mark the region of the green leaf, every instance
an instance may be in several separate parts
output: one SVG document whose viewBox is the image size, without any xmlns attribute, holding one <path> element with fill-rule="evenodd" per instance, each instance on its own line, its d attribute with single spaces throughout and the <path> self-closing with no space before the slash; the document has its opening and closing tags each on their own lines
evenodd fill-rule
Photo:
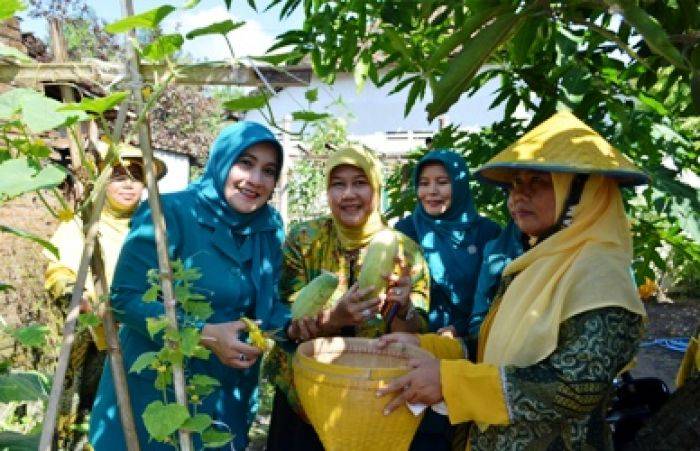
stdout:
<svg viewBox="0 0 700 451">
<path fill-rule="evenodd" d="M 13 59 L 21 63 L 30 63 L 34 62 L 34 60 L 14 47 L 11 47 L 4 44 L 0 43 L 0 59 L 6 58 L 9 59 Z"/>
<path fill-rule="evenodd" d="M 192 355 L 195 349 L 198 345 L 200 340 L 200 334 L 198 330 L 192 327 L 182 328 L 180 340 L 180 347 L 184 355 L 188 357 Z"/>
<path fill-rule="evenodd" d="M 190 417 L 188 410 L 185 406 L 175 403 L 165 404 L 161 401 L 154 401 L 147 406 L 142 415 L 143 420 L 146 428 L 151 437 L 158 441 L 163 441 L 178 430 Z"/>
<path fill-rule="evenodd" d="M 313 88 L 315 89 L 308 89 L 305 93 L 304 95 L 307 101 L 311 103 L 316 102 L 318 99 L 318 88 Z"/>
<path fill-rule="evenodd" d="M 212 425 L 212 419 L 210 415 L 200 413 L 195 415 L 187 420 L 182 426 L 182 428 L 193 432 L 201 433 L 206 429 Z"/>
<path fill-rule="evenodd" d="M 182 306 L 185 312 L 195 317 L 200 320 L 204 321 L 210 317 L 213 313 L 212 307 L 209 302 L 189 301 Z"/>
<path fill-rule="evenodd" d="M 109 96 L 99 98 L 84 98 L 78 103 L 71 103 L 59 108 L 59 111 L 84 111 L 101 114 L 114 108 L 125 100 L 129 92 L 121 91 L 109 95 Z"/>
<path fill-rule="evenodd" d="M 330 117 L 329 113 L 317 113 L 312 111 L 308 111 L 296 111 L 292 112 L 292 116 L 293 120 L 297 120 L 307 122 L 311 122 L 316 121 Z"/>
<path fill-rule="evenodd" d="M 202 398 L 212 393 L 216 388 L 220 386 L 220 382 L 216 379 L 212 377 L 202 374 L 194 374 L 189 380 L 188 384 L 190 388 L 188 389 L 191 394 L 197 394 Z"/>
<path fill-rule="evenodd" d="M 356 93 L 360 93 L 362 90 L 366 81 L 370 66 L 371 62 L 369 53 L 364 53 L 359 59 L 355 65 L 353 72 L 354 79 L 356 86 Z"/>
<path fill-rule="evenodd" d="M 19 158 L 11 159 L 0 163 L 0 202 L 4 202 L 20 195 L 24 193 L 36 191 L 40 189 L 47 189 L 55 187 L 61 184 L 68 174 L 62 167 L 51 164 L 37 170 L 36 166 L 25 157 Z"/>
<path fill-rule="evenodd" d="M 81 313 L 78 317 L 78 321 L 82 326 L 87 327 L 96 327 L 100 325 L 102 321 L 100 317 L 94 313 L 90 312 L 91 313 Z"/>
<path fill-rule="evenodd" d="M 216 448 L 224 446 L 228 443 L 233 439 L 233 435 L 227 432 L 223 432 L 217 431 L 212 428 L 210 428 L 201 433 L 201 437 L 204 444 L 205 448 Z"/>
<path fill-rule="evenodd" d="M 201 1 L 202 0 L 190 0 L 181 8 L 186 9 L 191 9 L 197 6 Z"/>
<path fill-rule="evenodd" d="M 48 241 L 38 236 L 6 225 L 0 224 L 0 232 L 9 233 L 22 238 L 28 239 L 37 243 L 46 249 L 53 254 L 56 258 L 60 258 L 58 249 L 52 244 Z"/>
<path fill-rule="evenodd" d="M 225 36 L 230 32 L 245 25 L 246 21 L 237 22 L 233 22 L 231 19 L 211 24 L 207 26 L 195 29 L 191 31 L 186 34 L 187 39 L 193 39 L 197 37 L 205 35 L 218 34 Z"/>
<path fill-rule="evenodd" d="M 640 92 L 638 98 L 643 104 L 647 106 L 660 115 L 664 116 L 668 115 L 668 111 L 662 103 L 651 97 L 645 94 Z"/>
<path fill-rule="evenodd" d="M 183 36 L 177 33 L 174 34 L 170 34 L 159 36 L 151 43 L 144 47 L 141 53 L 144 58 L 153 61 L 161 61 L 180 50 L 184 42 Z"/>
<path fill-rule="evenodd" d="M 152 366 L 153 363 L 157 361 L 157 352 L 145 352 L 140 355 L 134 362 L 129 370 L 130 373 L 136 373 L 138 374 L 145 369 Z"/>
<path fill-rule="evenodd" d="M 164 316 L 159 318 L 150 317 L 146 318 L 146 322 L 147 328 L 149 335 L 153 338 L 160 332 L 165 329 L 168 325 L 168 320 Z"/>
<path fill-rule="evenodd" d="M 267 97 L 264 93 L 251 96 L 244 96 L 236 98 L 223 102 L 223 106 L 226 110 L 233 111 L 242 111 L 261 108 L 267 103 Z"/>
<path fill-rule="evenodd" d="M 605 2 L 620 9 L 624 18 L 630 25 L 634 26 L 638 33 L 641 34 L 645 41 L 653 52 L 663 57 L 678 68 L 688 69 L 688 62 L 670 40 L 668 35 L 658 21 L 639 6 L 632 0 L 622 0 L 618 1 L 608 0 Z"/>
<path fill-rule="evenodd" d="M 425 81 L 418 77 L 411 87 L 407 98 L 404 110 L 404 117 L 407 117 L 414 105 L 419 95 L 422 97 L 425 90 Z"/>
<path fill-rule="evenodd" d="M 105 26 L 105 31 L 114 34 L 126 32 L 135 29 L 155 29 L 162 20 L 171 13 L 177 9 L 171 5 L 163 5 L 138 15 L 130 16 L 112 23 Z"/>
<path fill-rule="evenodd" d="M 535 41 L 540 23 L 544 20 L 540 17 L 529 17 L 524 22 L 517 34 L 512 38 L 510 45 L 510 52 L 514 64 L 519 66 L 525 63 L 530 50 Z"/>
<path fill-rule="evenodd" d="M 41 432 L 41 428 L 36 428 L 35 430 L 31 431 L 27 434 L 23 434 L 10 431 L 0 431 L 0 449 L 4 450 L 21 451 L 34 451 L 39 449 Z"/>
<path fill-rule="evenodd" d="M 3 0 L 0 4 L 0 21 L 8 19 L 14 16 L 18 12 L 27 8 L 23 1 L 19 0 Z"/>
<path fill-rule="evenodd" d="M 474 37 L 464 44 L 461 53 L 452 60 L 445 74 L 435 85 L 433 95 L 433 100 L 427 107 L 429 121 L 448 110 L 468 87 L 475 74 L 487 60 L 511 34 L 517 32 L 518 24 L 522 17 L 511 11 L 499 16 L 491 23 L 479 31 Z"/>
<path fill-rule="evenodd" d="M 257 7 L 255 1 L 256 0 L 247 0 L 247 2 L 252 9 L 257 12 Z"/>
<path fill-rule="evenodd" d="M 49 327 L 42 325 L 31 325 L 24 327 L 15 329 L 10 333 L 14 338 L 20 342 L 23 346 L 39 348 L 44 346 L 46 342 L 46 337 L 50 331 Z"/>
<path fill-rule="evenodd" d="M 155 302 L 158 298 L 158 296 L 160 292 L 160 288 L 158 285 L 154 284 L 148 288 L 141 299 L 145 302 Z"/>
<path fill-rule="evenodd" d="M 15 291 L 15 288 L 11 285 L 0 282 L 0 293 L 6 291 L 12 290 Z"/>
<path fill-rule="evenodd" d="M 47 376 L 39 372 L 33 371 L 14 371 L 8 374 L 0 375 L 0 403 L 35 401 L 37 400 L 44 401 L 48 400 L 51 384 Z"/>
<path fill-rule="evenodd" d="M 19 113 L 22 120 L 29 128 L 34 133 L 39 133 L 62 126 L 72 117 L 77 116 L 79 120 L 87 120 L 88 116 L 80 112 L 72 112 L 68 113 L 57 110 L 64 105 L 60 102 L 49 98 L 33 90 L 24 88 L 17 88 L 4 93 L 0 95 L 0 119 L 12 119 L 15 114 Z"/>
<path fill-rule="evenodd" d="M 501 6 L 493 8 L 484 8 L 476 10 L 474 14 L 464 21 L 461 27 L 442 42 L 438 48 L 431 54 L 424 66 L 425 71 L 431 71 L 454 51 L 458 46 L 466 43 L 472 34 L 483 26 L 488 21 L 496 15 L 505 11 L 507 7 Z"/>
</svg>

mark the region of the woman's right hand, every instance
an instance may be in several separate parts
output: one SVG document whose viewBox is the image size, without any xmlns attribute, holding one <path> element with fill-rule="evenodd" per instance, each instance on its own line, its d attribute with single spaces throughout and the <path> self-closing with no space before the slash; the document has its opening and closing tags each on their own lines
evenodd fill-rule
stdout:
<svg viewBox="0 0 700 451">
<path fill-rule="evenodd" d="M 206 324 L 202 330 L 201 337 L 201 341 L 202 345 L 211 350 L 223 364 L 234 368 L 243 369 L 251 367 L 256 361 L 262 352 L 259 349 L 243 342 L 239 339 L 240 332 L 246 330 L 246 325 L 241 321 L 233 321 L 229 322 L 216 324 Z"/>
<path fill-rule="evenodd" d="M 361 324 L 376 315 L 379 311 L 381 302 L 378 298 L 374 298 L 367 300 L 364 299 L 373 290 L 373 286 L 363 289 L 359 289 L 358 283 L 354 283 L 350 288 L 338 301 L 335 306 L 330 309 L 323 311 L 319 317 L 319 322 L 324 331 L 329 329 L 333 332 L 338 332 L 343 326 L 356 326 Z"/>
</svg>

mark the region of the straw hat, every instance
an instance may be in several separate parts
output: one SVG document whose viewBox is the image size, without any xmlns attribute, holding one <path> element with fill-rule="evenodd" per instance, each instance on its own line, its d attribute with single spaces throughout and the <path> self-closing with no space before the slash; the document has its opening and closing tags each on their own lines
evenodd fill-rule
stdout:
<svg viewBox="0 0 700 451">
<path fill-rule="evenodd" d="M 534 170 L 552 172 L 566 172 L 590 174 L 600 174 L 617 179 L 621 186 L 633 186 L 649 183 L 649 177 L 618 150 L 596 132 L 570 112 L 564 111 L 557 113 L 530 131 L 475 171 L 475 175 L 482 180 L 501 185 L 509 185 L 512 179 L 512 170 Z"/>
<path fill-rule="evenodd" d="M 129 166 L 134 163 L 143 164 L 142 152 L 139 148 L 125 143 L 121 143 L 116 146 L 122 165 Z M 167 167 L 164 161 L 154 155 L 153 158 L 154 170 L 157 180 L 159 180 L 167 174 Z M 101 141 L 97 141 L 96 146 L 97 150 L 100 155 L 103 164 L 105 158 L 106 158 L 109 147 L 107 143 Z"/>
</svg>

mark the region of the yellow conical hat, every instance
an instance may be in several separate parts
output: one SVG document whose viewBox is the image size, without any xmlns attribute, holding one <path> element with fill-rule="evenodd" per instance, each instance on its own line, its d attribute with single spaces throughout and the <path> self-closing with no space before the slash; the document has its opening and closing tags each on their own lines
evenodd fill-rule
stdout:
<svg viewBox="0 0 700 451">
<path fill-rule="evenodd" d="M 618 179 L 620 186 L 631 186 L 649 183 L 649 177 L 618 150 L 596 132 L 570 112 L 564 111 L 557 113 L 524 135 L 474 172 L 481 179 L 499 184 L 509 184 L 512 178 L 512 170 L 525 169 L 555 172 L 594 173 Z"/>
</svg>

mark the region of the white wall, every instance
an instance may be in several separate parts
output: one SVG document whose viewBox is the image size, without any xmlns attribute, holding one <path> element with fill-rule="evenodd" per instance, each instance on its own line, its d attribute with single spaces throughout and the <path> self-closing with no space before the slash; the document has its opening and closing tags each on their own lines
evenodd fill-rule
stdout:
<svg viewBox="0 0 700 451">
<path fill-rule="evenodd" d="M 167 167 L 167 174 L 159 181 L 158 186 L 161 193 L 167 193 L 181 190 L 185 188 L 189 182 L 189 176 L 190 166 L 188 156 L 160 150 L 154 150 L 154 155 L 164 161 Z"/>
</svg>

